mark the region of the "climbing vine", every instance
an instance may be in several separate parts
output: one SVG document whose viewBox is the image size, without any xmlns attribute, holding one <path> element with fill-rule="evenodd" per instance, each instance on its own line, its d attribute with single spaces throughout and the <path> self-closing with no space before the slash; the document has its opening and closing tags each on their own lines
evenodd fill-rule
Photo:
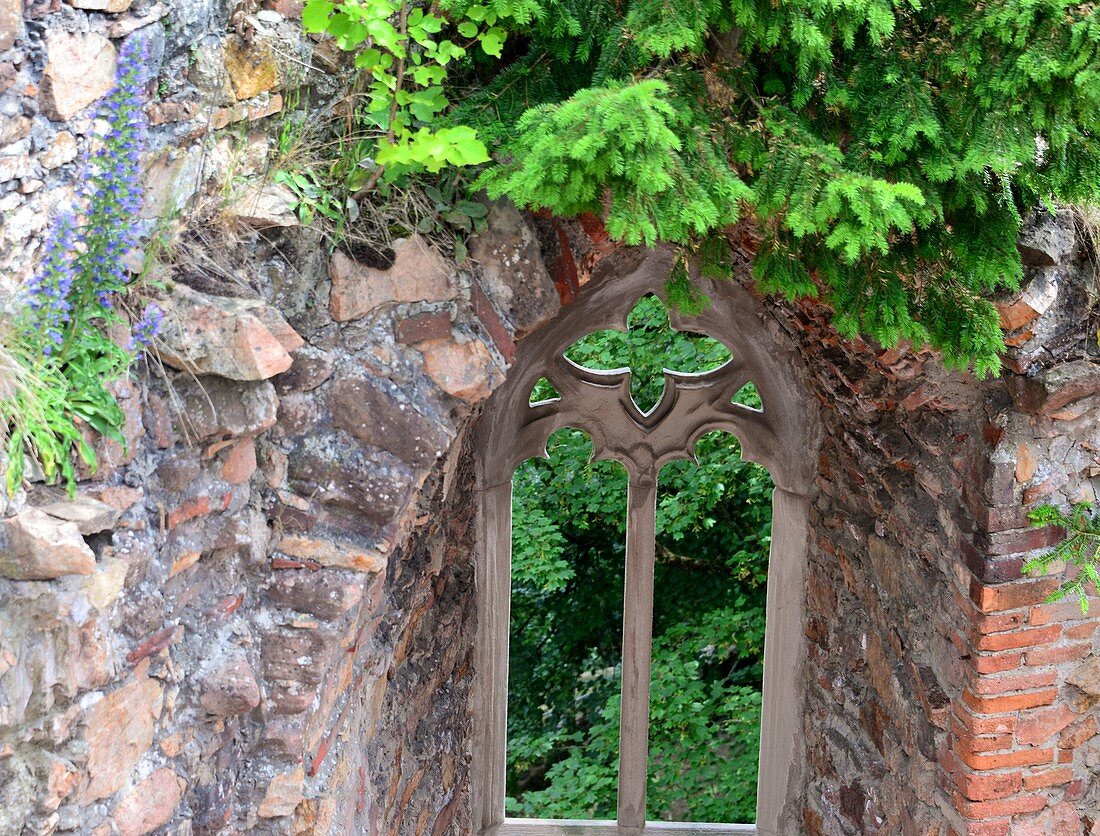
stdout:
<svg viewBox="0 0 1100 836">
<path fill-rule="evenodd" d="M 37 273 L 26 287 L 14 316 L 0 337 L 9 374 L 0 383 L 0 429 L 6 433 L 4 482 L 9 495 L 18 489 L 31 462 L 48 482 L 64 481 L 71 491 L 75 484 L 77 459 L 94 471 L 97 462 L 87 429 L 126 445 L 121 431 L 125 417 L 112 391 L 112 385 L 126 374 L 137 353 L 151 343 L 164 313 L 150 303 L 131 328 L 123 305 L 132 282 L 126 259 L 139 242 L 139 213 L 144 195 L 140 181 L 140 156 L 145 133 L 144 100 L 147 58 L 138 42 L 131 40 L 120 53 L 116 85 L 99 114 L 108 126 L 97 151 L 88 159 L 79 211 L 62 213 L 54 220 Z M 117 332 L 128 329 L 131 336 L 118 339 Z"/>
</svg>

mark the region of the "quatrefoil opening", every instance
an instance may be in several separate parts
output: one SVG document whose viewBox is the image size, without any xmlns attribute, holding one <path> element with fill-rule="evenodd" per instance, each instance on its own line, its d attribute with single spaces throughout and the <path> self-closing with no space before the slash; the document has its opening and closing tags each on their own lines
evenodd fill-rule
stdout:
<svg viewBox="0 0 1100 836">
<path fill-rule="evenodd" d="M 624 379 L 635 411 L 642 416 L 652 417 L 672 383 L 671 377 L 686 379 L 720 369 L 731 360 L 731 352 L 723 343 L 708 336 L 672 327 L 667 307 L 656 295 L 648 294 L 639 299 L 628 314 L 626 330 L 606 330 L 594 332 L 577 341 L 562 353 L 571 373 L 592 383 L 619 386 Z M 530 397 L 532 405 L 561 397 L 545 376 L 535 384 Z"/>
</svg>

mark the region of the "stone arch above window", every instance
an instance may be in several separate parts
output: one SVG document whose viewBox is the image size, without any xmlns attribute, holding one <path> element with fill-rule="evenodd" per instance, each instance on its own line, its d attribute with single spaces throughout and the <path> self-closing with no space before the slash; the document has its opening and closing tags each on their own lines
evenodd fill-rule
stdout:
<svg viewBox="0 0 1100 836">
<path fill-rule="evenodd" d="M 571 361 L 565 352 L 584 336 L 605 329 L 626 330 L 629 311 L 644 294 L 662 295 L 673 264 L 669 253 L 655 250 L 626 275 L 593 282 L 552 322 L 523 341 L 506 383 L 493 396 L 477 427 L 479 518 L 477 561 L 478 618 L 473 795 L 475 832 L 489 834 L 618 832 L 623 833 L 780 833 L 792 812 L 785 809 L 786 800 L 798 792 L 801 710 L 799 675 L 803 654 L 804 588 L 808 509 L 818 441 L 815 407 L 801 395 L 793 352 L 751 293 L 732 281 L 696 280 L 712 302 L 698 317 L 669 312 L 673 329 L 710 336 L 728 347 L 731 359 L 711 371 L 693 374 L 665 370 L 664 394 L 651 409 L 641 410 L 631 396 L 629 369 L 593 370 Z M 580 428 L 592 438 L 596 457 L 621 461 L 628 473 L 627 554 L 623 652 L 623 697 L 617 825 L 504 819 L 504 799 L 511 549 L 511 478 L 517 466 L 527 458 L 545 454 L 545 442 L 554 431 L 566 426 Z M 664 463 L 691 457 L 697 440 L 712 430 L 730 431 L 740 440 L 743 457 L 766 467 L 774 479 L 772 541 L 769 570 L 757 825 L 644 825 L 653 593 L 654 512 L 657 476 Z M 750 381 L 758 388 L 763 408 L 756 410 L 734 402 L 735 395 Z M 531 404 L 532 389 L 545 377 L 559 397 Z"/>
</svg>

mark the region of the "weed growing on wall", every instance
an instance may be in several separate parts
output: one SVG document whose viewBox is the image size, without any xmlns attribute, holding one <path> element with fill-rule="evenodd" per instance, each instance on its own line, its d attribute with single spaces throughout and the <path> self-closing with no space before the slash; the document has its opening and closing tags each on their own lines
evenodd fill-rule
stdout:
<svg viewBox="0 0 1100 836">
<path fill-rule="evenodd" d="M 63 481 L 73 490 L 78 459 L 93 470 L 97 464 L 89 430 L 125 444 L 121 430 L 125 417 L 110 387 L 127 372 L 137 352 L 151 343 L 164 314 L 154 305 L 148 305 L 121 346 L 115 338 L 129 327 L 122 307 L 132 278 L 125 261 L 139 242 L 139 213 L 143 197 L 140 161 L 146 127 L 143 107 L 147 57 L 141 44 L 131 39 L 120 52 L 116 85 L 99 112 L 108 128 L 97 150 L 88 159 L 80 213 L 59 215 L 53 223 L 40 264 L 2 335 L 11 373 L 0 389 L 0 427 L 8 433 L 5 451 L 5 486 L 10 495 L 23 483 L 28 461 L 35 463 L 48 483 Z"/>
</svg>

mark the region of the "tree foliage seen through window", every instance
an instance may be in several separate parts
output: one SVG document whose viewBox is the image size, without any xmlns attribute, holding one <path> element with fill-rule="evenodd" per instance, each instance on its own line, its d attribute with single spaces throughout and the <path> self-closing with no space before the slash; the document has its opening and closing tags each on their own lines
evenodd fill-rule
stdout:
<svg viewBox="0 0 1100 836">
<path fill-rule="evenodd" d="M 582 431 L 566 429 L 554 434 L 548 446 L 549 460 L 530 460 L 517 471 L 514 482 L 512 631 L 510 657 L 508 763 L 510 814 L 545 817 L 614 818 L 616 801 L 626 484 L 624 468 L 611 461 L 590 462 L 591 444 Z M 767 550 L 770 536 L 770 478 L 761 467 L 741 461 L 737 440 L 726 433 L 711 433 L 697 444 L 698 463 L 676 461 L 662 469 L 659 501 L 650 748 L 649 816 L 673 820 L 750 821 L 754 819 L 761 687 Z M 690 372 L 714 368 L 729 358 L 728 350 L 712 339 L 672 331 L 661 301 L 648 296 L 633 309 L 628 332 L 605 331 L 583 339 L 566 354 L 589 368 L 632 368 L 633 397 L 644 410 L 660 400 L 663 367 Z M 738 400 L 759 407 L 756 391 L 747 385 Z M 537 400 L 555 396 L 547 383 L 541 381 L 532 397 Z"/>
</svg>

